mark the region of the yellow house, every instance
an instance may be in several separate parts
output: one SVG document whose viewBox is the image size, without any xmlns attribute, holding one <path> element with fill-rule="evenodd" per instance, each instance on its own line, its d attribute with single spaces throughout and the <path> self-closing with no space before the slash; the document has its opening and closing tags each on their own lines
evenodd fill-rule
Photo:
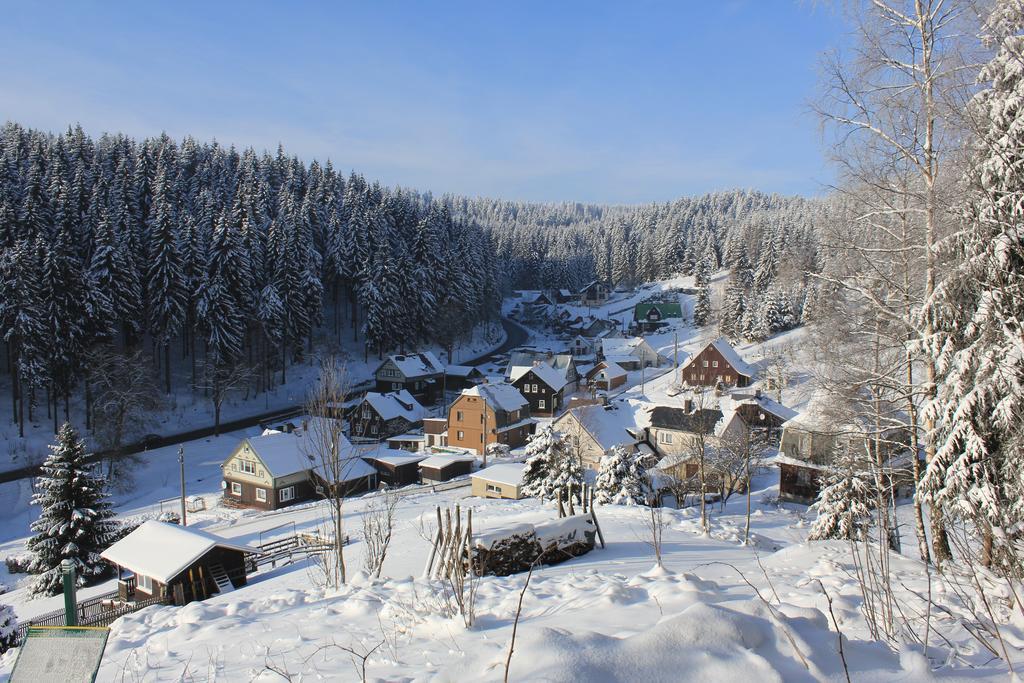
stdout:
<svg viewBox="0 0 1024 683">
<path fill-rule="evenodd" d="M 525 465 L 521 463 L 501 463 L 489 467 L 471 475 L 472 495 L 483 498 L 500 498 L 517 500 L 523 497 L 520 492 Z"/>
</svg>

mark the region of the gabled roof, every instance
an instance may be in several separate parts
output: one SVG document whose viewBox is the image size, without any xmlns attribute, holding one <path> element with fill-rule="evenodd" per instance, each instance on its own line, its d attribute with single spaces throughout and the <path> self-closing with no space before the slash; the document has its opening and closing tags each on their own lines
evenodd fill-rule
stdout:
<svg viewBox="0 0 1024 683">
<path fill-rule="evenodd" d="M 579 294 L 585 292 L 593 287 L 597 285 L 601 285 L 606 284 L 599 280 L 594 280 L 581 287 L 579 290 Z"/>
<path fill-rule="evenodd" d="M 412 395 L 408 390 L 404 389 L 400 391 L 384 393 L 368 392 L 364 398 L 383 420 L 387 421 L 401 417 L 411 422 L 418 422 L 424 417 L 425 410 Z"/>
<path fill-rule="evenodd" d="M 453 377 L 468 378 L 476 376 L 483 376 L 483 374 L 476 366 L 448 365 L 445 369 L 446 374 Z"/>
<path fill-rule="evenodd" d="M 683 316 L 680 304 L 677 302 L 652 302 L 648 303 L 642 303 L 636 304 L 634 311 L 634 319 L 638 321 L 645 319 L 652 308 L 657 308 L 661 315 L 661 319 L 668 318 L 682 318 Z"/>
<path fill-rule="evenodd" d="M 606 356 L 632 356 L 639 357 L 644 354 L 658 354 L 643 337 L 633 337 L 629 338 L 608 338 L 602 339 L 602 353 Z"/>
<path fill-rule="evenodd" d="M 406 379 L 410 379 L 441 374 L 443 370 L 443 366 L 432 352 L 426 352 L 406 355 L 394 355 L 388 356 L 387 360 L 391 362 L 396 366 Z"/>
<path fill-rule="evenodd" d="M 493 409 L 507 411 L 514 411 L 529 405 L 527 399 L 521 394 L 517 388 L 510 384 L 500 383 L 488 383 L 479 385 L 463 390 L 462 395 L 482 397 L 489 406 Z"/>
<path fill-rule="evenodd" d="M 617 445 L 632 445 L 638 442 L 631 431 L 636 429 L 632 411 L 612 405 L 594 404 L 572 408 L 554 422 L 555 428 L 562 431 L 558 426 L 568 422 L 573 418 L 593 439 L 602 449 L 606 451 Z"/>
<path fill-rule="evenodd" d="M 650 412 L 651 427 L 693 433 L 703 432 L 708 435 L 714 434 L 715 427 L 723 416 L 722 412 L 716 409 L 703 409 L 692 412 L 688 412 L 682 408 L 667 406 L 656 406 Z"/>
<path fill-rule="evenodd" d="M 784 422 L 797 417 L 798 413 L 794 410 L 781 404 L 762 394 L 739 394 L 735 393 L 730 396 L 723 397 L 721 404 L 723 410 L 732 409 L 742 405 L 758 405 L 764 412 L 772 414 Z"/>
<path fill-rule="evenodd" d="M 513 382 L 517 381 L 526 375 L 531 374 L 540 380 L 553 390 L 557 392 L 563 388 L 567 383 L 563 373 L 544 363 L 539 363 L 530 367 L 519 367 L 513 368 L 510 377 Z"/>
<path fill-rule="evenodd" d="M 708 348 L 713 346 L 722 356 L 729 365 L 740 375 L 752 378 L 756 376 L 756 372 L 754 368 L 743 360 L 725 338 L 721 337 L 706 345 L 701 351 L 695 354 L 689 359 L 683 367 L 683 370 L 687 369 L 701 353 Z"/>
<path fill-rule="evenodd" d="M 424 468 L 422 467 L 441 469 L 457 463 L 474 462 L 477 460 L 476 455 L 466 454 L 435 454 L 419 462 L 419 467 Z"/>
<path fill-rule="evenodd" d="M 588 374 L 589 377 L 593 377 L 603 373 L 608 380 L 627 376 L 627 372 L 623 368 L 613 361 L 606 360 L 599 363 L 592 368 Z"/>
<path fill-rule="evenodd" d="M 326 482 L 333 478 L 323 469 L 322 464 L 311 451 L 315 446 L 314 438 L 308 429 L 286 433 L 278 432 L 245 439 L 255 455 L 263 464 L 271 477 L 277 479 L 312 470 Z M 338 482 L 351 481 L 373 474 L 374 470 L 360 459 L 357 451 L 343 434 L 338 433 L 338 450 L 340 459 L 344 461 L 341 465 Z"/>
<path fill-rule="evenodd" d="M 115 543 L 101 553 L 102 558 L 136 574 L 150 577 L 166 585 L 215 546 L 246 553 L 260 553 L 257 548 L 189 527 L 149 520 Z"/>
<path fill-rule="evenodd" d="M 558 371 L 563 380 L 563 385 L 568 382 L 569 368 L 575 366 L 575 360 L 570 353 L 552 354 L 539 351 L 516 351 L 511 354 L 506 373 L 506 379 L 514 381 L 533 368 L 535 364 L 540 363 L 551 367 Z"/>
</svg>

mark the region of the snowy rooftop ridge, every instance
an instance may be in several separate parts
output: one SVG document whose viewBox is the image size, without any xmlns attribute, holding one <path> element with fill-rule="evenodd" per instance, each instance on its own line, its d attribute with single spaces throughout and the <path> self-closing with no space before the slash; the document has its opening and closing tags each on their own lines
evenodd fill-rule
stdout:
<svg viewBox="0 0 1024 683">
<path fill-rule="evenodd" d="M 520 409 L 528 405 L 527 399 L 511 384 L 500 383 L 488 384 L 478 385 L 462 391 L 463 395 L 482 397 L 492 408 L 508 412 Z"/>
<path fill-rule="evenodd" d="M 149 520 L 101 553 L 102 558 L 136 574 L 150 577 L 164 584 L 168 583 L 214 547 L 223 547 L 247 553 L 260 553 L 259 549 L 200 530 L 153 520 Z"/>
<path fill-rule="evenodd" d="M 412 395 L 408 390 L 403 389 L 396 392 L 383 393 L 369 392 L 365 395 L 364 400 L 369 403 L 383 420 L 390 420 L 401 417 L 411 422 L 419 422 L 425 414 L 425 409 Z"/>
<path fill-rule="evenodd" d="M 412 354 L 388 356 L 388 360 L 394 364 L 402 373 L 405 378 L 408 379 L 443 373 L 444 368 L 432 351 Z"/>
<path fill-rule="evenodd" d="M 522 483 L 525 464 L 521 463 L 500 463 L 491 466 L 472 474 L 470 478 L 478 478 L 512 486 L 520 486 Z"/>
<path fill-rule="evenodd" d="M 552 390 L 557 391 L 561 390 L 567 383 L 564 373 L 542 362 L 535 365 L 528 367 L 519 366 L 512 369 L 510 376 L 511 381 L 515 381 L 527 374 L 531 372 L 539 379 L 549 386 Z"/>
</svg>

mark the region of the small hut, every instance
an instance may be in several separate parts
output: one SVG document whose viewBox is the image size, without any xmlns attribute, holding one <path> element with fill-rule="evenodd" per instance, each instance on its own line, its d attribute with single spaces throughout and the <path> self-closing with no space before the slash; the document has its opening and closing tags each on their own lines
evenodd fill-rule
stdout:
<svg viewBox="0 0 1024 683">
<path fill-rule="evenodd" d="M 117 568 L 119 597 L 123 600 L 138 601 L 161 597 L 174 604 L 181 605 L 219 593 L 225 593 L 247 584 L 248 556 L 259 555 L 260 549 L 195 529 L 151 520 L 146 522 L 101 553 L 101 557 Z"/>
<path fill-rule="evenodd" d="M 468 475 L 477 459 L 473 454 L 434 454 L 419 463 L 420 480 L 425 484 L 445 482 L 459 476 Z"/>
</svg>

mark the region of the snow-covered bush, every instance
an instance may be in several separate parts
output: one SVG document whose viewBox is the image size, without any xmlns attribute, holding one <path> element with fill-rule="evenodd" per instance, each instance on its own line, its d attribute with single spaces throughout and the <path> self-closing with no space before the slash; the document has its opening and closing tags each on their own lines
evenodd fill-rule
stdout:
<svg viewBox="0 0 1024 683">
<path fill-rule="evenodd" d="M 601 459 L 600 468 L 595 484 L 596 501 L 603 504 L 641 505 L 647 503 L 650 496 L 650 487 L 647 475 L 636 454 L 621 445 L 617 445 Z"/>
<path fill-rule="evenodd" d="M 11 606 L 4 604 L 0 604 L 0 655 L 16 645 L 18 623 L 15 612 Z"/>
<path fill-rule="evenodd" d="M 42 467 L 43 475 L 37 479 L 37 491 L 31 503 L 41 507 L 41 517 L 30 525 L 35 534 L 26 544 L 33 557 L 29 570 L 39 575 L 32 589 L 35 594 L 52 595 L 61 592 L 61 561 L 67 559 L 75 561 L 78 583 L 82 585 L 109 572 L 110 568 L 100 557 L 100 552 L 108 546 L 116 527 L 102 478 L 93 475 L 86 461 L 85 445 L 74 428 L 66 423 L 59 431 L 57 444 L 50 447 L 51 453 Z"/>
</svg>

